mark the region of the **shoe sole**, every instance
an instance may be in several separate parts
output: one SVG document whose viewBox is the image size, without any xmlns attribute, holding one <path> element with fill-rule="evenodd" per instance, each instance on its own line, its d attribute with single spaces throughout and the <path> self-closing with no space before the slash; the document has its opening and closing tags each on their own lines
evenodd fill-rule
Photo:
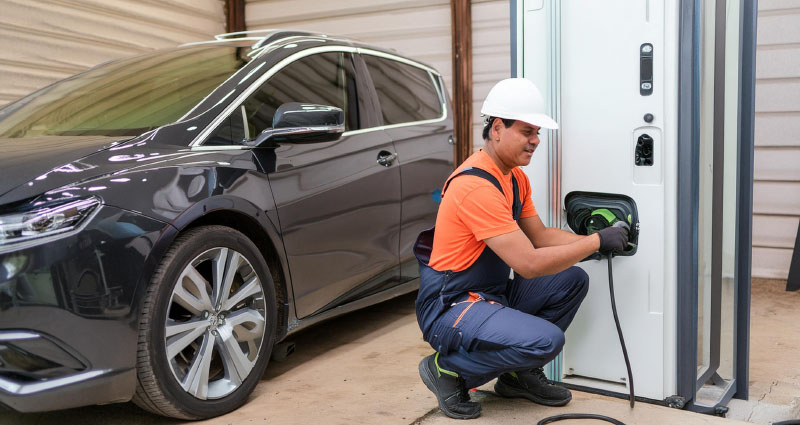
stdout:
<svg viewBox="0 0 800 425">
<path fill-rule="evenodd" d="M 568 398 L 560 400 L 550 400 L 539 397 L 526 391 L 509 386 L 499 379 L 498 379 L 494 388 L 496 394 L 506 398 L 524 398 L 535 403 L 547 406 L 558 407 L 568 404 L 571 400 L 571 394 Z"/>
<path fill-rule="evenodd" d="M 461 414 L 453 412 L 446 408 L 438 394 L 435 384 L 435 379 L 433 373 L 427 365 L 427 356 L 419 364 L 419 373 L 422 380 L 428 389 L 436 396 L 438 405 L 441 411 L 448 417 L 456 419 L 470 419 L 477 418 L 482 413 L 479 410 L 476 414 L 470 415 Z"/>
</svg>

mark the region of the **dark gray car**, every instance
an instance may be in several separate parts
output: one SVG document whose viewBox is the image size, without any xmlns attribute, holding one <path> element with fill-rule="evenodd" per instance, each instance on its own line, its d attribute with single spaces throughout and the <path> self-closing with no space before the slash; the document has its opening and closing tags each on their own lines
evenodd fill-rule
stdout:
<svg viewBox="0 0 800 425">
<path fill-rule="evenodd" d="M 154 413 L 189 419 L 213 417 L 243 404 L 267 366 L 274 344 L 307 325 L 417 289 L 419 271 L 411 249 L 418 232 L 434 224 L 441 184 L 453 168 L 452 121 L 441 75 L 433 68 L 386 50 L 319 34 L 292 32 L 266 32 L 228 37 L 104 64 L 52 85 L 0 109 L 0 403 L 23 413 L 129 400 Z"/>
</svg>

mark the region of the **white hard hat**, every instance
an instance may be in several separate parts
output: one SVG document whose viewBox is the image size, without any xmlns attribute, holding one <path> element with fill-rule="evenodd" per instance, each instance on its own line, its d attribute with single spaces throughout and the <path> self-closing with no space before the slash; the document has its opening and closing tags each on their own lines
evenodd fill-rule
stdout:
<svg viewBox="0 0 800 425">
<path fill-rule="evenodd" d="M 553 129 L 557 129 L 558 125 L 546 112 L 545 102 L 540 92 L 533 82 L 524 78 L 509 78 L 497 82 L 487 95 L 480 112 L 487 116 L 519 120 L 538 127 Z"/>
</svg>

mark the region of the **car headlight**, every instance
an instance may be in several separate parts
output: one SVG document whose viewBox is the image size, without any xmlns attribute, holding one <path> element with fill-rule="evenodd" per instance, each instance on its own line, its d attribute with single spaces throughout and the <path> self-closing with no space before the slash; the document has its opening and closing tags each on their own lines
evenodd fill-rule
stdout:
<svg viewBox="0 0 800 425">
<path fill-rule="evenodd" d="M 15 247 L 19 243 L 66 233 L 79 228 L 97 209 L 101 203 L 99 199 L 91 197 L 58 202 L 50 202 L 37 206 L 33 209 L 0 216 L 0 249 Z"/>
</svg>

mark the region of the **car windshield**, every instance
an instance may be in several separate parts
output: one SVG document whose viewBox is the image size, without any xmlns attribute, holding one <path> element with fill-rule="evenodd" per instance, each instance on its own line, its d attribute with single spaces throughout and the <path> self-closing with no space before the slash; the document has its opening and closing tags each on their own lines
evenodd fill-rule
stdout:
<svg viewBox="0 0 800 425">
<path fill-rule="evenodd" d="M 107 63 L 53 84 L 0 109 L 0 137 L 15 138 L 49 135 L 73 136 L 82 135 L 134 136 L 180 119 L 217 87 L 249 61 L 249 47 L 230 45 L 200 45 L 157 52 Z"/>
</svg>

